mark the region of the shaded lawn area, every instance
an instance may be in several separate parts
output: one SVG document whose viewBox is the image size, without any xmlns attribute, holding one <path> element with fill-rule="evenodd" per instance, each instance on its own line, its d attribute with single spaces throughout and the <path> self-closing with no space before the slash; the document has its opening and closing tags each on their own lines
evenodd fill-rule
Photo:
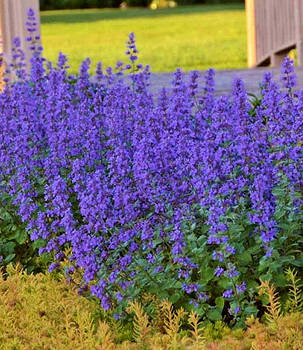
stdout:
<svg viewBox="0 0 303 350">
<path fill-rule="evenodd" d="M 147 9 L 107 9 L 46 11 L 41 13 L 43 45 L 45 49 L 45 56 L 55 62 L 59 50 L 68 55 L 73 73 L 84 58 L 90 57 L 95 65 L 98 61 L 102 61 L 105 67 L 115 64 L 117 60 L 125 61 L 125 44 L 128 33 L 134 31 L 136 35 L 140 61 L 144 64 L 150 64 L 153 72 L 170 72 L 181 66 L 185 71 L 196 69 L 202 70 L 212 67 L 217 69 L 246 68 L 246 39 L 244 6 L 236 4 L 228 5 L 204 5 L 188 6 L 154 11 Z"/>
</svg>

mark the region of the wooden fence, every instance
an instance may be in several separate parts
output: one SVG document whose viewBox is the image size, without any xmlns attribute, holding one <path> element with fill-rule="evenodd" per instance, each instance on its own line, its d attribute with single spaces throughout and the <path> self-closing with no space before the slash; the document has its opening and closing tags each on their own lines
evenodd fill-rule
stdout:
<svg viewBox="0 0 303 350">
<path fill-rule="evenodd" d="M 1 45 L 0 50 L 5 53 L 5 58 L 7 62 L 9 62 L 12 45 L 12 42 L 15 37 L 19 37 L 21 40 L 21 44 L 27 58 L 30 58 L 30 53 L 26 44 L 26 38 L 28 34 L 26 30 L 27 12 L 30 7 L 34 9 L 38 24 L 40 23 L 39 6 L 39 0 L 0 0 L 0 25 Z"/>
<path fill-rule="evenodd" d="M 284 58 L 292 49 L 297 48 L 297 60 L 299 65 L 303 65 L 303 0 L 246 0 L 247 30 L 248 56 L 248 63 L 249 67 L 259 66 L 271 64 L 273 66 L 279 66 Z"/>
</svg>

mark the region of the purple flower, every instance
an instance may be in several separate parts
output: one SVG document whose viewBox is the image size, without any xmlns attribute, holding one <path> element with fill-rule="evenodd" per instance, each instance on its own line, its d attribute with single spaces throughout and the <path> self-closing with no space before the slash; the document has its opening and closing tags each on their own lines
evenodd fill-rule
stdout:
<svg viewBox="0 0 303 350">
<path fill-rule="evenodd" d="M 177 255 L 178 255 L 182 254 L 183 250 L 183 244 L 180 242 L 178 242 L 174 244 L 172 248 L 172 254 Z"/>
<path fill-rule="evenodd" d="M 183 278 L 185 279 L 189 278 L 190 274 L 189 270 L 180 269 L 178 272 L 178 278 Z"/>
<path fill-rule="evenodd" d="M 295 61 L 291 60 L 287 55 L 283 61 L 281 68 L 281 80 L 283 84 L 283 88 L 284 87 L 288 89 L 291 89 L 297 85 L 297 81 L 296 76 L 294 70 L 294 62 Z"/>
<path fill-rule="evenodd" d="M 199 303 L 195 300 L 191 299 L 189 302 L 190 305 L 192 305 L 197 308 L 199 305 Z"/>
<path fill-rule="evenodd" d="M 151 254 L 151 253 L 147 255 L 147 260 L 150 264 L 151 263 L 155 262 L 155 258 L 153 254 Z"/>
<path fill-rule="evenodd" d="M 222 295 L 224 298 L 231 298 L 233 295 L 233 290 L 231 289 L 224 291 Z"/>
<path fill-rule="evenodd" d="M 219 262 L 223 262 L 224 260 L 223 254 L 222 252 L 214 251 L 212 255 L 213 260 L 218 260 Z"/>
<path fill-rule="evenodd" d="M 121 302 L 123 299 L 123 295 L 119 292 L 116 293 L 116 298 L 118 302 Z"/>
<path fill-rule="evenodd" d="M 230 266 L 228 269 L 227 273 L 230 278 L 231 278 L 235 277 L 239 275 L 239 272 L 237 271 L 235 266 Z"/>
<path fill-rule="evenodd" d="M 101 298 L 101 304 L 103 309 L 105 310 L 109 310 L 111 308 L 111 304 L 110 299 L 108 296 L 105 296 Z"/>
<path fill-rule="evenodd" d="M 233 255 L 236 254 L 236 249 L 233 247 L 227 244 L 225 250 L 226 252 Z"/>
<path fill-rule="evenodd" d="M 188 294 L 192 293 L 193 292 L 197 292 L 200 286 L 199 284 L 188 284 L 184 283 L 182 287 L 182 291 L 183 290 Z"/>
<path fill-rule="evenodd" d="M 76 270 L 74 266 L 72 266 L 68 269 L 67 273 L 70 275 L 72 275 L 75 271 Z"/>
<path fill-rule="evenodd" d="M 222 275 L 223 275 L 225 270 L 221 267 L 217 267 L 214 272 L 214 274 L 217 278 L 218 277 Z"/>
<path fill-rule="evenodd" d="M 246 283 L 244 282 L 243 281 L 241 285 L 236 285 L 236 289 L 238 293 L 244 293 L 242 292 L 246 291 Z"/>
<path fill-rule="evenodd" d="M 51 272 L 52 272 L 56 270 L 60 267 L 60 264 L 58 263 L 53 263 L 49 266 L 48 271 Z"/>
<path fill-rule="evenodd" d="M 236 306 L 234 309 L 230 308 L 228 310 L 231 315 L 236 315 L 241 311 L 241 307 L 240 306 Z"/>
<path fill-rule="evenodd" d="M 136 46 L 135 39 L 135 35 L 133 32 L 129 34 L 129 39 L 127 43 L 127 47 L 129 49 L 126 51 L 126 55 L 128 55 L 131 62 L 132 63 L 134 63 L 138 58 L 138 56 L 136 55 L 138 52 Z"/>
<path fill-rule="evenodd" d="M 129 248 L 130 252 L 134 252 L 138 250 L 139 248 L 138 244 L 134 242 L 131 242 L 130 247 Z"/>
<path fill-rule="evenodd" d="M 155 273 L 159 273 L 159 272 L 163 271 L 163 267 L 161 266 L 157 266 L 154 270 Z"/>
<path fill-rule="evenodd" d="M 202 292 L 198 293 L 198 300 L 200 301 L 203 300 L 201 301 L 206 301 L 210 298 L 209 297 L 205 292 Z"/>
<path fill-rule="evenodd" d="M 238 314 L 239 313 L 241 309 L 240 306 L 237 306 L 234 311 L 235 314 Z"/>
</svg>

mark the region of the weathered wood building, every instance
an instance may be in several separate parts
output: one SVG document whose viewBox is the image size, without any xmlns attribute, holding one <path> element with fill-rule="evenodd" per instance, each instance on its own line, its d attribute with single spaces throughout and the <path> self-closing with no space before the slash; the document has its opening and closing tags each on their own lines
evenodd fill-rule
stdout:
<svg viewBox="0 0 303 350">
<path fill-rule="evenodd" d="M 248 66 L 252 67 L 271 64 L 272 66 L 276 66 L 280 65 L 284 57 L 293 49 L 297 49 L 297 61 L 299 65 L 303 65 L 303 0 L 246 0 L 247 30 L 248 54 Z"/>
</svg>

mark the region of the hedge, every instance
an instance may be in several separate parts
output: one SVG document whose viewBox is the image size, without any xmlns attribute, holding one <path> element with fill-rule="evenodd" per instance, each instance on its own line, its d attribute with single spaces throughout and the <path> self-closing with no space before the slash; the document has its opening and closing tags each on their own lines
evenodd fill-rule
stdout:
<svg viewBox="0 0 303 350">
<path fill-rule="evenodd" d="M 65 9 L 88 8 L 97 8 L 114 7 L 118 7 L 123 0 L 40 0 L 40 9 L 43 10 Z M 203 4 L 216 4 L 239 3 L 244 3 L 244 0 L 177 0 L 176 2 L 180 5 Z M 129 6 L 140 7 L 144 7 L 148 6 L 151 1 L 149 0 L 127 0 L 125 1 Z"/>
</svg>

